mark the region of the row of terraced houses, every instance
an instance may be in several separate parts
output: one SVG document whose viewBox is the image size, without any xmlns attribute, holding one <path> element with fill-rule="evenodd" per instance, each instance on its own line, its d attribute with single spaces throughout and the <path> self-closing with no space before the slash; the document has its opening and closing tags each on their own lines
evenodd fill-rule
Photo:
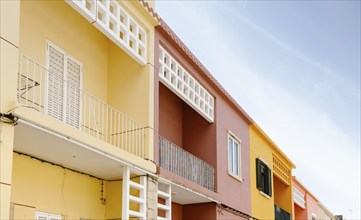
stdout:
<svg viewBox="0 0 361 220">
<path fill-rule="evenodd" d="M 154 11 L 155 5 L 154 1 L 87 0 L 25 1 L 1 1 L 1 43 L 0 98 L 1 120 L 0 129 L 1 145 L 0 149 L 1 163 L 1 219 L 25 219 L 48 220 L 73 219 L 312 219 L 335 219 L 334 215 L 291 174 L 295 165 L 215 79 L 161 18 Z"/>
</svg>

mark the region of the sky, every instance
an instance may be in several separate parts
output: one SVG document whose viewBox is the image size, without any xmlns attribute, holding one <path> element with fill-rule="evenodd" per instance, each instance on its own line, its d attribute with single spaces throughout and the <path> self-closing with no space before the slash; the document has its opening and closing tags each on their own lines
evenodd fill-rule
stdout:
<svg viewBox="0 0 361 220">
<path fill-rule="evenodd" d="M 271 138 L 289 157 L 297 166 L 293 173 L 333 214 L 341 214 L 350 219 L 361 219 L 360 208 L 361 187 L 360 182 L 361 177 L 360 144 L 360 47 L 360 19 L 360 1 L 202 1 L 177 1 L 157 0 L 155 9 L 159 14 L 203 64 Z"/>
</svg>

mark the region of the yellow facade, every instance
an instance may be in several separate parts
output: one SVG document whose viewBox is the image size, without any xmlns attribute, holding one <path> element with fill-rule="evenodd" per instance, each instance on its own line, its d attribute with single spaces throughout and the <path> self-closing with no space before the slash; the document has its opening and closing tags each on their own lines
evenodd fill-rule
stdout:
<svg viewBox="0 0 361 220">
<path fill-rule="evenodd" d="M 16 96 L 15 92 L 17 65 L 19 38 L 19 26 L 20 4 L 18 1 L 0 1 L 0 112 L 2 113 L 15 107 L 15 102 Z M 13 145 L 14 129 L 13 125 L 0 122 L 0 219 L 9 219 L 10 204 L 12 169 L 12 157 Z M 14 91 L 13 93 L 8 91 Z"/>
<path fill-rule="evenodd" d="M 151 65 L 141 66 L 84 18 L 66 3 L 62 1 L 40 1 L 36 3 L 24 0 L 21 4 L 20 35 L 20 46 L 19 51 L 34 60 L 42 66 L 46 67 L 46 42 L 51 42 L 65 51 L 83 64 L 83 90 L 105 103 L 141 123 L 146 128 L 145 137 L 146 158 L 153 160 L 153 133 L 151 129 L 154 123 L 153 85 L 154 70 Z M 66 135 L 70 129 L 70 134 L 85 143 L 97 141 L 92 139 L 57 121 L 47 118 L 34 120 L 39 123 L 44 120 L 44 126 L 51 126 L 53 130 L 64 130 Z M 149 21 L 144 12 L 139 14 L 145 26 L 148 30 L 148 62 L 152 62 L 154 55 L 152 43 L 154 39 L 154 21 Z M 155 172 L 154 164 L 129 155 L 125 152 L 115 153 L 116 155 L 151 172 Z M 19 115 L 33 119 L 37 112 L 29 113 L 28 109 L 24 109 L 20 107 L 14 111 Z M 100 142 L 97 146 L 102 150 L 111 148 Z M 133 1 L 128 6 L 135 13 L 137 9 Z"/>
<path fill-rule="evenodd" d="M 156 167 L 153 162 L 153 150 L 154 134 L 150 128 L 154 127 L 154 27 L 158 21 L 137 1 L 118 1 L 118 4 L 146 31 L 146 56 L 145 65 L 141 65 L 107 36 L 100 31 L 77 11 L 64 1 L 1 1 L 0 49 L 0 107 L 2 115 L 10 113 L 19 117 L 19 127 L 6 123 L 0 122 L 0 166 L 0 196 L 0 219 L 33 219 L 38 211 L 62 216 L 62 219 L 111 219 L 122 218 L 122 195 L 124 191 L 122 178 L 112 179 L 104 179 L 86 174 L 92 163 L 100 163 L 104 160 L 111 160 L 115 169 L 119 169 L 117 176 L 122 177 L 122 170 L 127 167 L 146 173 L 156 173 Z M 82 64 L 81 89 L 108 108 L 115 109 L 117 114 L 135 121 L 144 127 L 130 127 L 134 130 L 145 129 L 144 134 L 140 137 L 145 147 L 143 155 L 138 155 L 136 150 L 118 149 L 109 140 L 105 141 L 95 135 L 90 135 L 57 119 L 48 116 L 38 109 L 26 104 L 31 97 L 23 97 L 25 104 L 18 101 L 18 95 L 39 88 L 26 87 L 25 91 L 22 83 L 32 83 L 31 75 L 24 74 L 25 81 L 18 80 L 18 75 L 23 69 L 20 57 L 25 56 L 42 68 L 47 68 L 47 46 L 48 42 L 56 46 Z M 77 167 L 73 170 L 63 167 L 61 163 L 51 164 L 52 156 L 40 158 L 45 162 L 29 157 L 37 154 L 35 143 L 50 153 L 53 147 L 61 142 L 46 142 L 51 136 L 66 140 L 73 144 L 74 148 L 63 152 L 62 157 L 70 156 L 76 158 L 76 152 L 87 150 L 93 155 L 99 154 L 100 161 L 95 162 L 83 160 L 67 167 Z M 21 130 L 24 125 L 42 135 L 31 137 L 32 144 L 26 145 L 27 141 Z M 138 211 L 140 206 L 130 201 L 129 210 Z M 44 90 L 47 79 L 43 78 L 37 82 Z M 130 195 L 140 197 L 140 191 L 130 189 Z M 41 108 L 45 108 L 41 101 L 44 97 L 35 97 Z M 136 141 L 133 136 L 128 136 L 127 143 Z M 18 153 L 16 149 L 27 149 L 26 154 Z M 106 115 L 109 125 L 113 116 Z M 78 168 L 87 163 L 88 168 Z M 101 110 L 92 108 L 93 113 Z M 29 94 L 34 96 L 35 92 Z"/>
<path fill-rule="evenodd" d="M 291 171 L 295 166 L 271 140 L 267 136 L 257 125 L 250 125 L 250 163 L 251 185 L 251 200 L 252 216 L 259 219 L 274 219 L 275 217 L 274 205 L 278 206 L 289 213 L 293 215 L 292 185 L 292 176 L 290 172 L 288 178 L 284 178 L 286 181 L 280 179 L 275 172 L 274 167 L 275 166 L 274 161 L 275 159 L 282 163 L 285 167 L 287 169 Z M 272 171 L 272 196 L 267 196 L 260 192 L 261 191 L 257 188 L 256 177 L 256 158 L 262 159 Z"/>
<path fill-rule="evenodd" d="M 104 219 L 105 215 L 106 205 L 102 204 L 101 197 L 102 199 L 102 181 L 87 175 L 77 173 L 70 170 L 66 169 L 22 155 L 14 153 L 12 191 L 11 200 L 14 205 L 14 215 L 30 219 L 34 219 L 35 211 L 41 211 L 49 213 L 60 214 L 66 219 L 79 219 L 80 217 L 92 219 Z M 104 184 L 104 189 L 106 189 L 106 180 Z"/>
</svg>

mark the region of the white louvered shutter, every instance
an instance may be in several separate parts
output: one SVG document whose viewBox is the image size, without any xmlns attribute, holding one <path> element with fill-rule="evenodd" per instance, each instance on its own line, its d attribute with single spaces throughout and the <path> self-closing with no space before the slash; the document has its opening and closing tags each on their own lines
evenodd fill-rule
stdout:
<svg viewBox="0 0 361 220">
<path fill-rule="evenodd" d="M 81 88 L 82 64 L 59 48 L 48 42 L 48 66 L 49 72 L 48 83 L 47 110 L 47 114 L 64 122 L 77 128 L 80 128 L 81 122 Z"/>
<path fill-rule="evenodd" d="M 64 112 L 64 78 L 65 58 L 65 54 L 54 47 L 48 43 L 48 71 L 49 69 L 48 77 L 48 81 L 47 112 L 48 115 L 60 120 L 63 120 Z"/>
<path fill-rule="evenodd" d="M 66 123 L 78 128 L 80 127 L 80 122 L 81 102 L 80 94 L 81 80 L 81 65 L 77 61 L 72 58 L 68 57 L 67 62 L 67 78 L 66 101 Z"/>
</svg>

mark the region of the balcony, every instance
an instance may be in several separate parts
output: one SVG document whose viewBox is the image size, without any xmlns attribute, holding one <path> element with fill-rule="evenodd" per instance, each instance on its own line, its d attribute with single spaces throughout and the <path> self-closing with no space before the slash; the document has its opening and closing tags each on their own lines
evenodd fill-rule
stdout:
<svg viewBox="0 0 361 220">
<path fill-rule="evenodd" d="M 184 150 L 180 147 L 162 137 L 159 137 L 159 166 L 168 170 L 184 178 L 194 182 L 201 186 L 206 188 L 214 192 L 214 167 L 190 153 Z"/>
<path fill-rule="evenodd" d="M 137 61 L 140 65 L 145 65 L 147 58 L 146 56 L 147 52 L 147 33 L 135 19 L 129 14 L 126 11 L 116 0 L 94 0 L 90 1 L 82 0 L 65 0 L 71 6 L 90 22 L 93 24 L 103 33 L 116 44 Z"/>
<path fill-rule="evenodd" d="M 56 119 L 77 129 L 81 132 L 88 134 L 115 147 L 123 150 L 144 159 L 146 154 L 145 149 L 145 127 L 141 124 L 121 112 L 115 108 L 100 100 L 79 88 L 79 83 L 73 83 L 74 79 L 69 78 L 65 79 L 54 72 L 47 69 L 25 55 L 21 55 L 20 58 L 17 91 L 18 102 L 21 106 L 33 109 L 45 115 Z"/>
</svg>

